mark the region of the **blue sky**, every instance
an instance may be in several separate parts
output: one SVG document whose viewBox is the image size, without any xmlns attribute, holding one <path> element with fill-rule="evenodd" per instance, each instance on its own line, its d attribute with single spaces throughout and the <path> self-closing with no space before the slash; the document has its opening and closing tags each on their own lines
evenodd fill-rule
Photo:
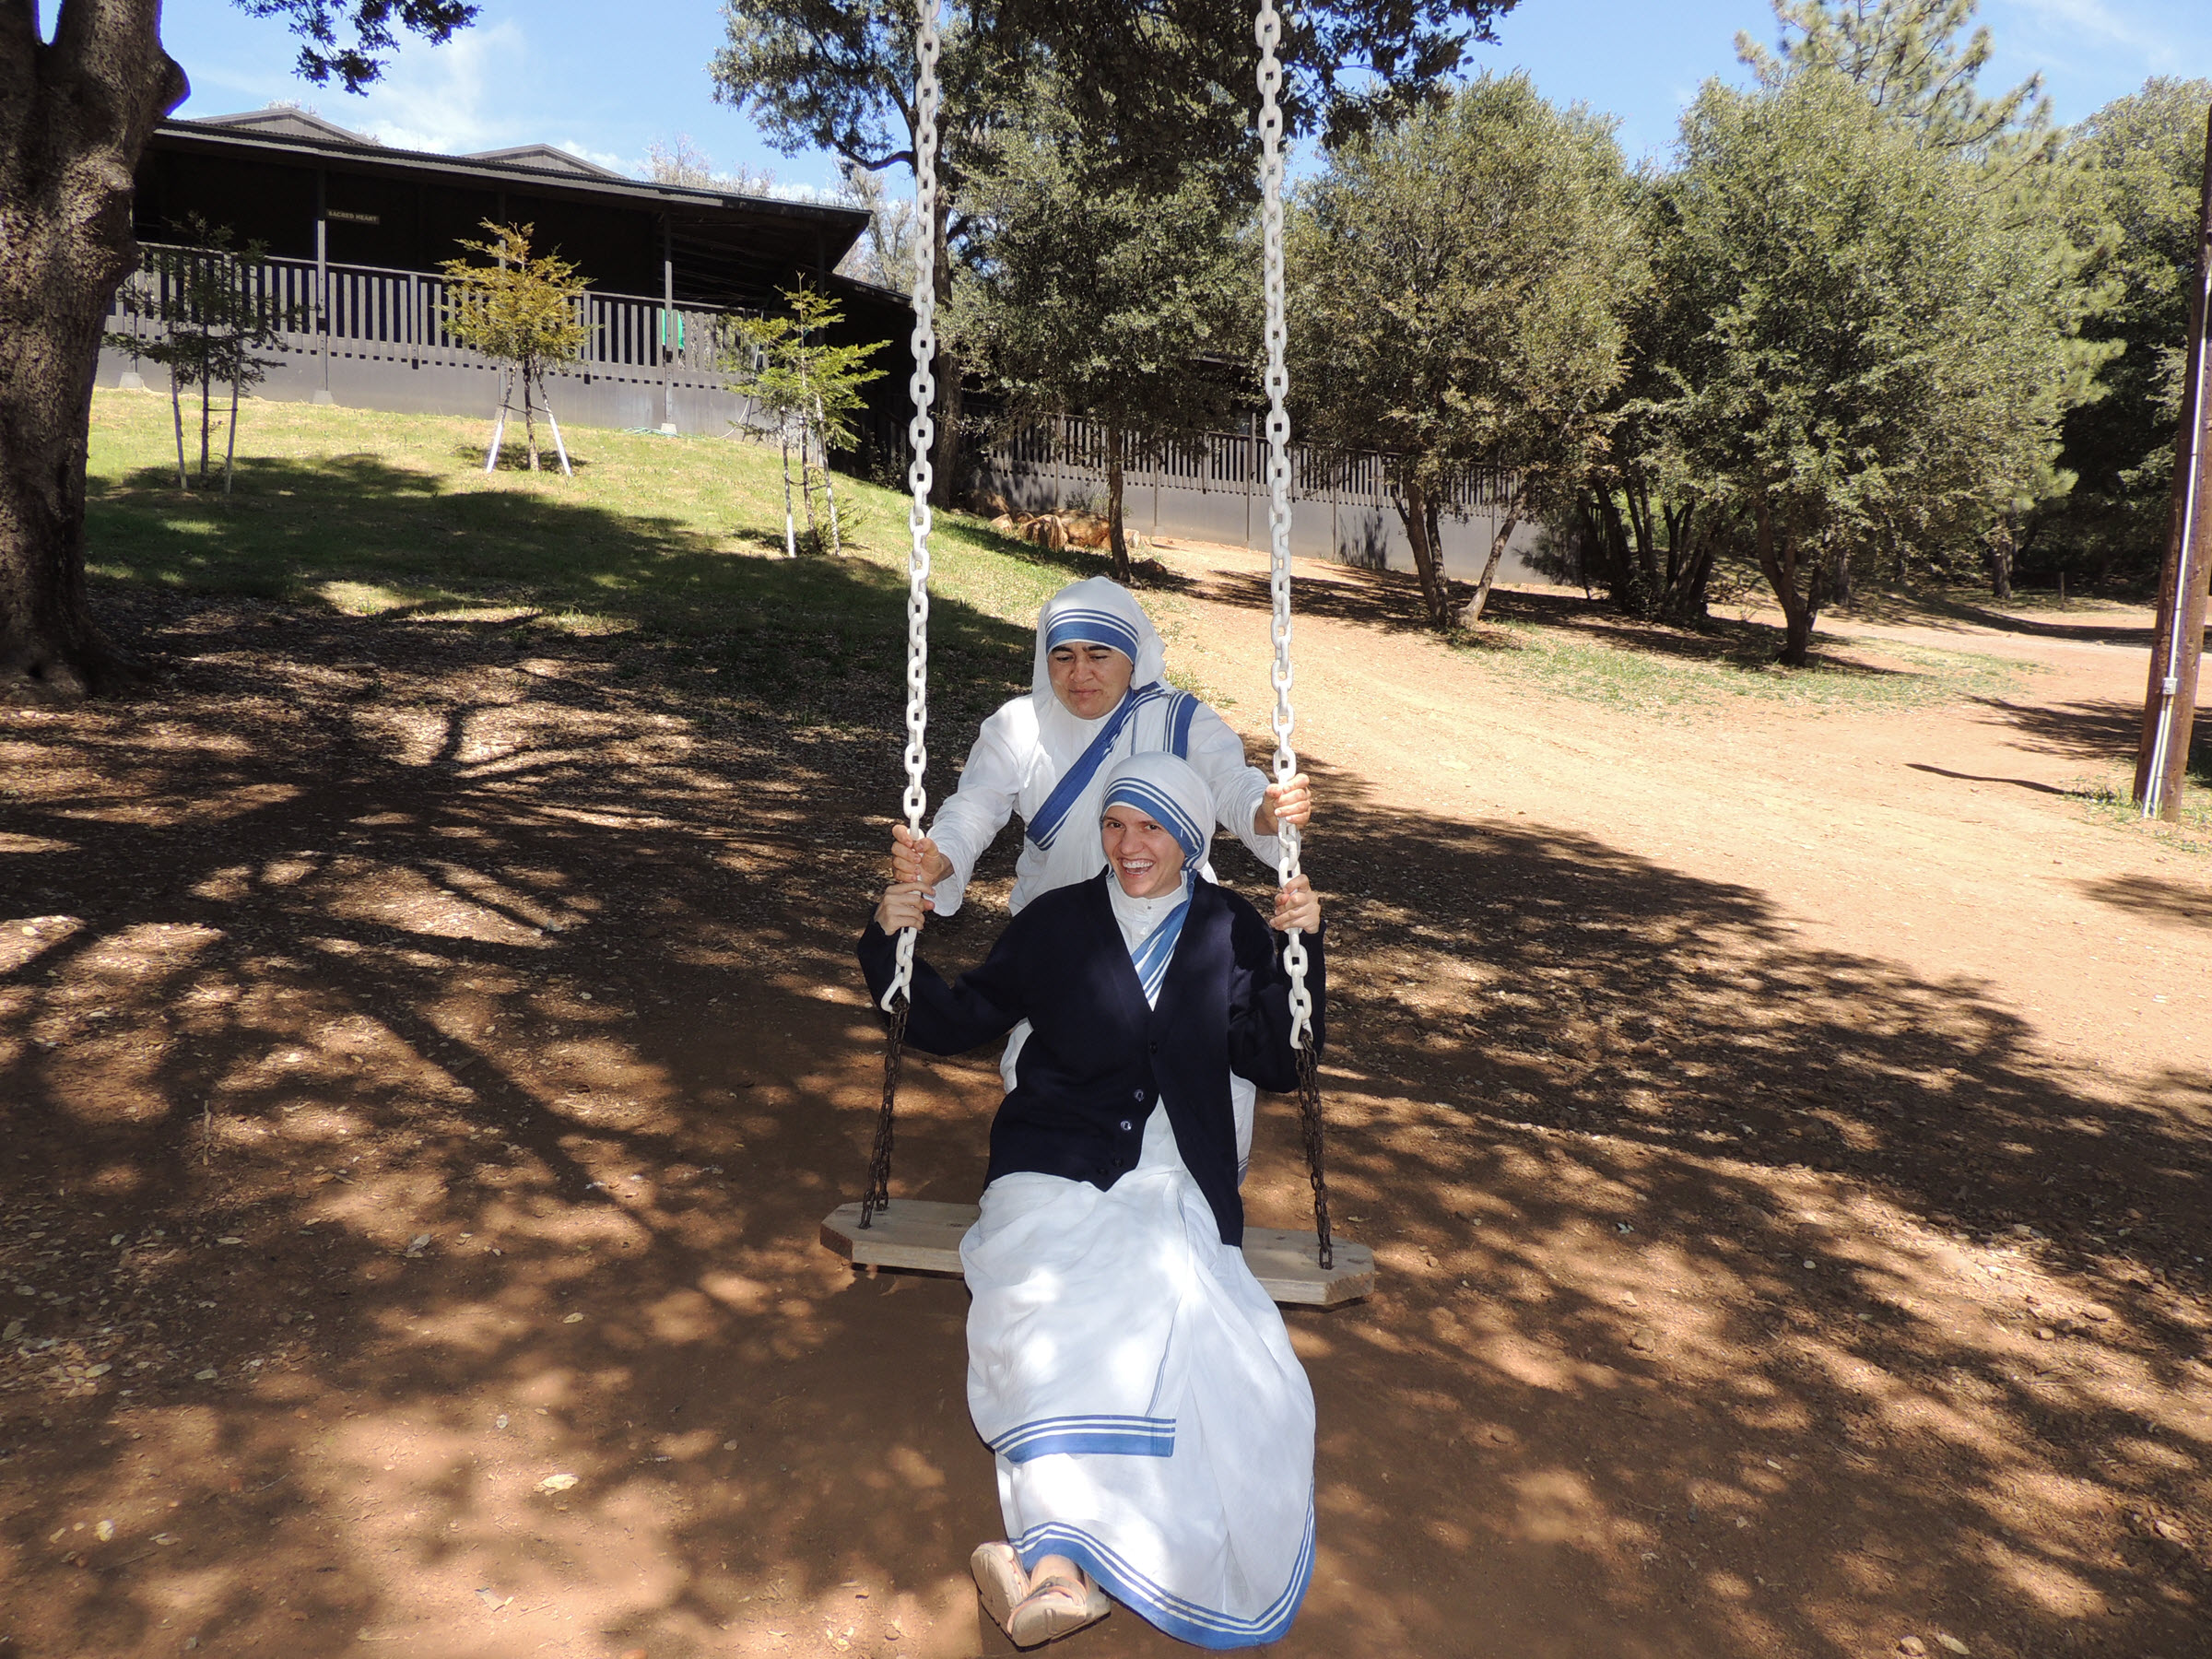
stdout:
<svg viewBox="0 0 2212 1659">
<path fill-rule="evenodd" d="M 362 99 L 305 86 L 290 73 L 294 52 L 281 26 L 249 19 L 227 0 L 173 0 L 165 9 L 165 40 L 194 82 L 182 115 L 223 114 L 286 98 L 312 105 L 326 117 L 405 147 L 458 153 L 544 140 L 629 172 L 639 170 L 648 143 L 686 135 L 719 166 L 771 167 L 782 184 L 833 188 L 836 170 L 822 155 L 788 158 L 774 153 L 743 115 L 713 103 L 705 65 L 723 35 L 719 6 L 697 0 L 483 0 L 480 22 L 443 48 L 406 47 L 382 83 Z M 1666 150 L 1680 110 L 1708 76 L 1741 78 L 1732 42 L 1739 29 L 1771 43 L 1776 29 L 1766 0 L 1525 0 L 1500 24 L 1500 44 L 1479 50 L 1481 65 L 1526 68 L 1547 97 L 1583 101 L 1617 116 L 1630 157 Z M 2004 87 L 2041 71 L 2062 121 L 2077 120 L 2154 74 L 2212 76 L 2212 4 L 2206 0 L 1984 0 L 1982 18 L 1994 30 L 1998 53 L 1984 84 Z"/>
</svg>

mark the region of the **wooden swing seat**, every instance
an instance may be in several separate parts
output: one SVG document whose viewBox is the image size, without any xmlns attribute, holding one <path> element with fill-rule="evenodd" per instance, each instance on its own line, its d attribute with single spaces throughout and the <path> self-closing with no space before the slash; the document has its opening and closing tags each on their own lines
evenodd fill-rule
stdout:
<svg viewBox="0 0 2212 1659">
<path fill-rule="evenodd" d="M 959 1241 L 979 1215 L 978 1206 L 900 1198 L 876 1214 L 869 1229 L 860 1228 L 862 1205 L 857 1201 L 840 1206 L 821 1223 L 821 1243 L 855 1265 L 960 1276 Z M 1332 1308 L 1368 1295 L 1376 1288 L 1376 1270 L 1371 1248 L 1341 1239 L 1334 1239 L 1334 1266 L 1324 1269 L 1319 1264 L 1317 1233 L 1247 1226 L 1242 1249 L 1253 1275 L 1274 1300 L 1284 1305 Z"/>
</svg>

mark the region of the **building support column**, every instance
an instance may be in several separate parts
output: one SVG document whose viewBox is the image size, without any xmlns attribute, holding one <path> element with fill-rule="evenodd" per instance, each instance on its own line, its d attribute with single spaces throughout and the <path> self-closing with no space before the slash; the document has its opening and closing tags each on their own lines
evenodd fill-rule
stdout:
<svg viewBox="0 0 2212 1659">
<path fill-rule="evenodd" d="M 330 385 L 330 317 L 327 251 L 327 171 L 318 168 L 316 174 L 316 206 L 315 241 L 317 327 L 321 358 L 321 382 L 312 395 L 312 403 L 328 405 L 334 402 Z"/>
<path fill-rule="evenodd" d="M 677 326 L 674 308 L 672 236 L 671 217 L 665 212 L 661 217 L 664 287 L 664 307 L 658 348 L 661 361 L 663 413 L 661 431 L 674 436 L 677 430 L 673 415 L 671 378 L 671 358 L 675 348 Z"/>
</svg>

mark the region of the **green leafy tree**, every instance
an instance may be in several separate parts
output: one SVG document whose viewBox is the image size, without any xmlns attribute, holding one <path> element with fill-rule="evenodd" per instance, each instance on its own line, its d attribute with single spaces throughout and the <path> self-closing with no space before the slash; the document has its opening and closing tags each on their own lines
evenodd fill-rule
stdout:
<svg viewBox="0 0 2212 1659">
<path fill-rule="evenodd" d="M 796 553 L 791 459 L 795 446 L 800 459 L 799 494 L 808 518 L 809 546 L 818 552 L 826 546 L 831 554 L 841 554 L 842 529 L 829 457 L 832 449 L 853 449 L 858 436 L 853 418 L 865 406 L 861 388 L 884 375 L 872 360 L 884 343 L 835 343 L 831 337 L 844 320 L 841 307 L 820 290 L 804 286 L 782 291 L 789 312 L 772 316 L 734 319 L 724 362 L 732 388 L 753 400 L 757 415 L 769 417 L 778 433 L 782 454 L 787 555 Z M 825 505 L 818 516 L 818 493 Z"/>
<path fill-rule="evenodd" d="M 955 265 L 965 262 L 966 226 L 958 208 L 971 150 L 1040 76 L 1054 76 L 1077 126 L 1098 153 L 1112 153 L 1124 181 L 1142 177 L 1154 192 L 1173 194 L 1189 155 L 1251 159 L 1255 52 L 1249 12 L 1201 0 L 971 0 L 945 8 L 939 213 L 927 228 L 937 301 L 951 303 Z M 718 99 L 747 112 L 785 155 L 823 149 L 869 173 L 914 165 L 914 9 L 910 0 L 724 0 L 725 43 L 709 66 Z M 1437 94 L 1514 0 L 1320 0 L 1286 13 L 1286 105 L 1293 135 L 1323 124 L 1344 133 Z M 940 403 L 935 477 L 940 502 L 958 493 L 963 418 L 959 340 L 943 330 L 935 371 Z"/>
<path fill-rule="evenodd" d="M 1674 229 L 1660 249 L 1659 281 L 1681 291 L 1692 315 L 1707 319 L 1670 368 L 1681 389 L 1664 413 L 1676 463 L 1754 522 L 1757 559 L 1786 617 L 1784 663 L 1804 665 L 1818 614 L 1843 593 L 1852 565 L 1911 539 L 1985 533 L 2023 500 L 2053 488 L 2059 420 L 2091 393 L 2100 351 L 2077 337 L 2095 296 L 2079 282 L 2081 262 L 2056 218 L 2022 216 L 2011 191 L 1977 192 L 1977 159 L 1932 143 L 1835 69 L 1804 65 L 1752 94 L 1710 82 L 1683 123 L 1682 165 L 1670 191 Z"/>
<path fill-rule="evenodd" d="M 1697 290 L 1678 284 L 1652 282 L 1631 296 L 1623 309 L 1628 368 L 1608 408 L 1616 418 L 1604 449 L 1593 451 L 1583 475 L 1551 495 L 1546 518 L 1577 547 L 1579 573 L 1630 615 L 1692 625 L 1704 620 L 1715 567 L 1740 537 L 1740 517 L 1723 492 L 1686 466 L 1671 440 L 1670 402 L 1677 389 L 1677 366 L 1707 321 L 1696 312 Z M 1659 251 L 1675 229 L 1670 178 L 1645 176 L 1634 181 L 1642 241 Z"/>
<path fill-rule="evenodd" d="M 234 232 L 192 215 L 176 229 L 184 245 L 160 249 L 119 296 L 120 308 L 134 326 L 107 334 L 106 343 L 169 371 L 180 488 L 188 488 L 182 409 L 182 387 L 196 383 L 200 395 L 200 480 L 205 483 L 209 470 L 213 387 L 219 383 L 230 389 L 222 489 L 231 494 L 241 396 L 281 359 L 259 355 L 280 345 L 285 332 L 298 326 L 298 317 L 279 305 L 260 280 L 266 249 L 256 241 L 233 248 Z"/>
<path fill-rule="evenodd" d="M 1647 280 L 1637 217 L 1611 124 L 1579 106 L 1562 110 L 1541 99 L 1524 76 L 1482 76 L 1441 104 L 1348 140 L 1331 152 L 1326 171 L 1300 192 L 1288 227 L 1292 383 L 1303 432 L 1334 444 L 1385 450 L 1432 624 L 1449 627 L 1453 610 L 1436 541 L 1446 495 L 1471 468 L 1497 469 L 1512 489 L 1481 578 L 1461 619 L 1478 621 L 1508 540 L 1524 516 L 1587 475 L 1618 416 L 1608 401 L 1626 372 L 1623 309 Z"/>
<path fill-rule="evenodd" d="M 962 206 L 975 222 L 974 262 L 957 292 L 955 324 L 1003 395 L 1008 426 L 1070 414 L 1088 415 L 1104 428 L 1109 546 L 1115 572 L 1125 580 L 1131 569 L 1124 508 L 1127 468 L 1168 441 L 1224 422 L 1258 336 L 1256 261 L 1237 188 L 1218 159 L 1193 152 L 1171 188 L 1155 173 L 1140 182 L 1117 176 L 1111 159 L 1088 142 L 1048 85 L 979 151 Z"/>
<path fill-rule="evenodd" d="M 186 96 L 186 77 L 159 41 L 159 0 L 63 0 L 48 40 L 36 4 L 0 3 L 0 699 L 65 701 L 136 675 L 136 665 L 101 634 L 88 607 L 84 566 L 87 448 L 94 373 L 116 289 L 141 263 L 131 230 L 133 180 L 154 124 Z M 301 41 L 300 72 L 319 85 L 335 76 L 350 91 L 374 80 L 402 31 L 441 41 L 476 16 L 465 0 L 243 0 L 249 13 L 287 21 Z"/>
<path fill-rule="evenodd" d="M 2119 349 L 2100 374 L 2106 395 L 2071 411 L 2065 425 L 2064 465 L 2079 477 L 2071 495 L 2043 510 L 2032 525 L 2042 567 L 2098 579 L 2154 573 L 2162 560 L 2169 519 L 2175 429 L 2179 417 L 2212 80 L 2153 77 L 2138 91 L 2107 104 L 2066 135 L 2069 153 L 2093 170 L 2096 196 L 2091 233 L 2108 224 L 2115 233 L 2096 267 L 2116 288 L 2113 304 L 2084 331 Z"/>
<path fill-rule="evenodd" d="M 485 220 L 486 240 L 460 244 L 492 263 L 479 264 L 460 256 L 441 263 L 447 279 L 442 324 L 448 334 L 501 366 L 500 410 L 488 457 L 487 471 L 495 464 L 508 407 L 510 383 L 519 383 L 522 392 L 529 470 L 540 468 L 535 418 L 539 406 L 553 419 L 543 380 L 549 366 L 576 359 L 586 333 L 579 304 L 586 289 L 574 264 L 553 254 L 533 254 L 530 244 L 534 225 L 500 225 Z M 570 468 L 556 420 L 552 430 L 565 473 Z"/>
</svg>

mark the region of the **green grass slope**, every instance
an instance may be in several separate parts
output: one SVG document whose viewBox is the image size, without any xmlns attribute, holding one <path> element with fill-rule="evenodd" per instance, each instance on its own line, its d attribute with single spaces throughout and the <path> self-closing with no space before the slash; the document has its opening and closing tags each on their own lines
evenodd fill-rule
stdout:
<svg viewBox="0 0 2212 1659">
<path fill-rule="evenodd" d="M 880 716 L 884 687 L 902 684 L 907 544 L 905 496 L 840 477 L 847 556 L 784 558 L 782 488 L 777 453 L 743 441 L 567 428 L 576 476 L 512 466 L 512 446 L 496 474 L 482 470 L 488 421 L 250 401 L 241 420 L 235 495 L 178 488 L 168 398 L 142 393 L 103 392 L 95 395 L 89 458 L 88 567 L 95 579 L 180 593 L 253 596 L 371 615 L 626 637 L 666 667 L 692 670 L 724 700 L 759 700 L 788 715 L 841 723 Z M 1045 553 L 959 513 L 938 515 L 933 538 L 932 687 L 946 713 L 973 716 L 1028 682 L 1038 605 L 1065 582 L 1104 568 L 1095 555 Z"/>
</svg>

